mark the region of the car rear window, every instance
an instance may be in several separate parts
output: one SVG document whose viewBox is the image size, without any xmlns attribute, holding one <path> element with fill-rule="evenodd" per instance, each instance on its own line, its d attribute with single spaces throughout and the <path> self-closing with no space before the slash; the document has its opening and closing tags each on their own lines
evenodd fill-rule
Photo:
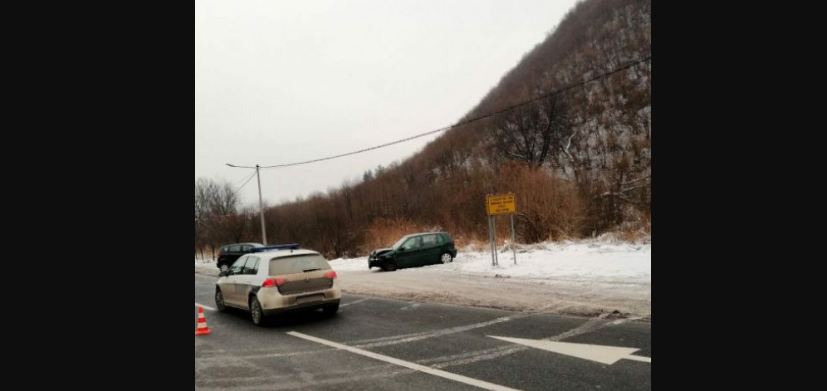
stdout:
<svg viewBox="0 0 827 391">
<path fill-rule="evenodd" d="M 299 255 L 295 256 L 275 258 L 270 260 L 269 271 L 270 276 L 274 276 L 297 273 L 301 273 L 305 270 L 314 269 L 331 269 L 331 268 L 327 261 L 320 255 Z"/>
</svg>

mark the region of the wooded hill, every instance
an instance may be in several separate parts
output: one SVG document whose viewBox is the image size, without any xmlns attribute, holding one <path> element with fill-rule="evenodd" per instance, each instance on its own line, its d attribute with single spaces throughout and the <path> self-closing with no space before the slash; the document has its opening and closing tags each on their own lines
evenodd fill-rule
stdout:
<svg viewBox="0 0 827 391">
<path fill-rule="evenodd" d="M 347 183 L 334 190 L 268 208 L 266 212 L 268 242 L 296 242 L 332 257 L 364 255 L 372 249 L 391 244 L 404 233 L 438 229 L 448 231 L 461 243 L 473 240 L 486 241 L 488 228 L 484 206 L 486 193 L 515 192 L 517 197 L 517 241 L 523 243 L 590 236 L 606 232 L 620 232 L 630 237 L 650 233 L 651 183 L 651 61 L 647 61 L 651 45 L 651 0 L 588 0 L 578 3 L 543 41 L 534 47 L 462 120 L 469 120 L 529 101 L 534 101 L 493 116 L 450 129 L 407 160 L 366 172 L 359 183 Z M 257 210 L 237 210 L 238 200 L 221 185 L 201 179 L 196 182 L 196 249 L 239 241 L 261 241 Z M 500 238 L 510 237 L 505 217 L 499 224 Z M 562 93 L 542 96 L 575 85 Z"/>
</svg>

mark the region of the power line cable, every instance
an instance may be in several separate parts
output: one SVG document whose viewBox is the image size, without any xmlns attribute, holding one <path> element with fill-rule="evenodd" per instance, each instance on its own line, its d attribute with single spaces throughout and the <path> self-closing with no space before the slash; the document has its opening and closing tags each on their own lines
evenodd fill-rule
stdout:
<svg viewBox="0 0 827 391">
<path fill-rule="evenodd" d="M 378 149 L 405 142 L 437 133 L 445 131 L 487 118 L 530 104 L 539 100 L 543 99 L 566 92 L 572 89 L 625 70 L 642 63 L 651 60 L 651 55 L 640 60 L 635 61 L 613 70 L 588 79 L 584 81 L 567 86 L 563 88 L 539 95 L 533 98 L 499 110 L 459 122 L 458 123 L 405 138 L 351 152 L 325 157 L 304 161 L 289 163 L 267 166 L 261 166 L 262 169 L 273 168 L 281 168 L 308 164 L 345 157 Z"/>
</svg>

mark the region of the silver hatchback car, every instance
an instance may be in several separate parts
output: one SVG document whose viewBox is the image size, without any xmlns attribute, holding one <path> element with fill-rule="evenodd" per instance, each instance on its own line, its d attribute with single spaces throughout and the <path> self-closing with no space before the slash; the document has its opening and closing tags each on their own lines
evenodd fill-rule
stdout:
<svg viewBox="0 0 827 391">
<path fill-rule="evenodd" d="M 282 250 L 244 255 L 234 262 L 227 271 L 222 271 L 216 283 L 215 300 L 217 309 L 222 312 L 231 307 L 249 311 L 254 324 L 261 325 L 268 316 L 296 309 L 315 309 L 322 308 L 327 315 L 334 315 L 338 310 L 341 294 L 336 278 L 337 276 L 325 258 L 317 252 L 309 250 Z"/>
</svg>

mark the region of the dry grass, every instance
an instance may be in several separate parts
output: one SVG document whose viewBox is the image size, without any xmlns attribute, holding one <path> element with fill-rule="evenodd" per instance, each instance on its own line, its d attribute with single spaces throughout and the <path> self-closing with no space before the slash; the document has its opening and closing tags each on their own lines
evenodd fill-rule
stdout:
<svg viewBox="0 0 827 391">
<path fill-rule="evenodd" d="M 507 165 L 502 168 L 503 178 L 507 178 L 504 185 L 516 194 L 519 214 L 518 222 L 522 240 L 529 243 L 539 242 L 547 240 L 562 240 L 570 238 L 576 238 L 580 234 L 585 213 L 585 207 L 574 184 L 568 181 L 554 177 L 539 169 L 533 169 L 520 165 Z M 510 238 L 510 227 L 502 227 L 498 220 L 498 237 L 505 231 Z"/>
<path fill-rule="evenodd" d="M 427 231 L 409 220 L 401 218 L 385 219 L 380 218 L 373 221 L 366 231 L 365 239 L 363 244 L 362 253 L 368 253 L 376 249 L 388 247 L 404 236 L 413 233 Z"/>
</svg>

